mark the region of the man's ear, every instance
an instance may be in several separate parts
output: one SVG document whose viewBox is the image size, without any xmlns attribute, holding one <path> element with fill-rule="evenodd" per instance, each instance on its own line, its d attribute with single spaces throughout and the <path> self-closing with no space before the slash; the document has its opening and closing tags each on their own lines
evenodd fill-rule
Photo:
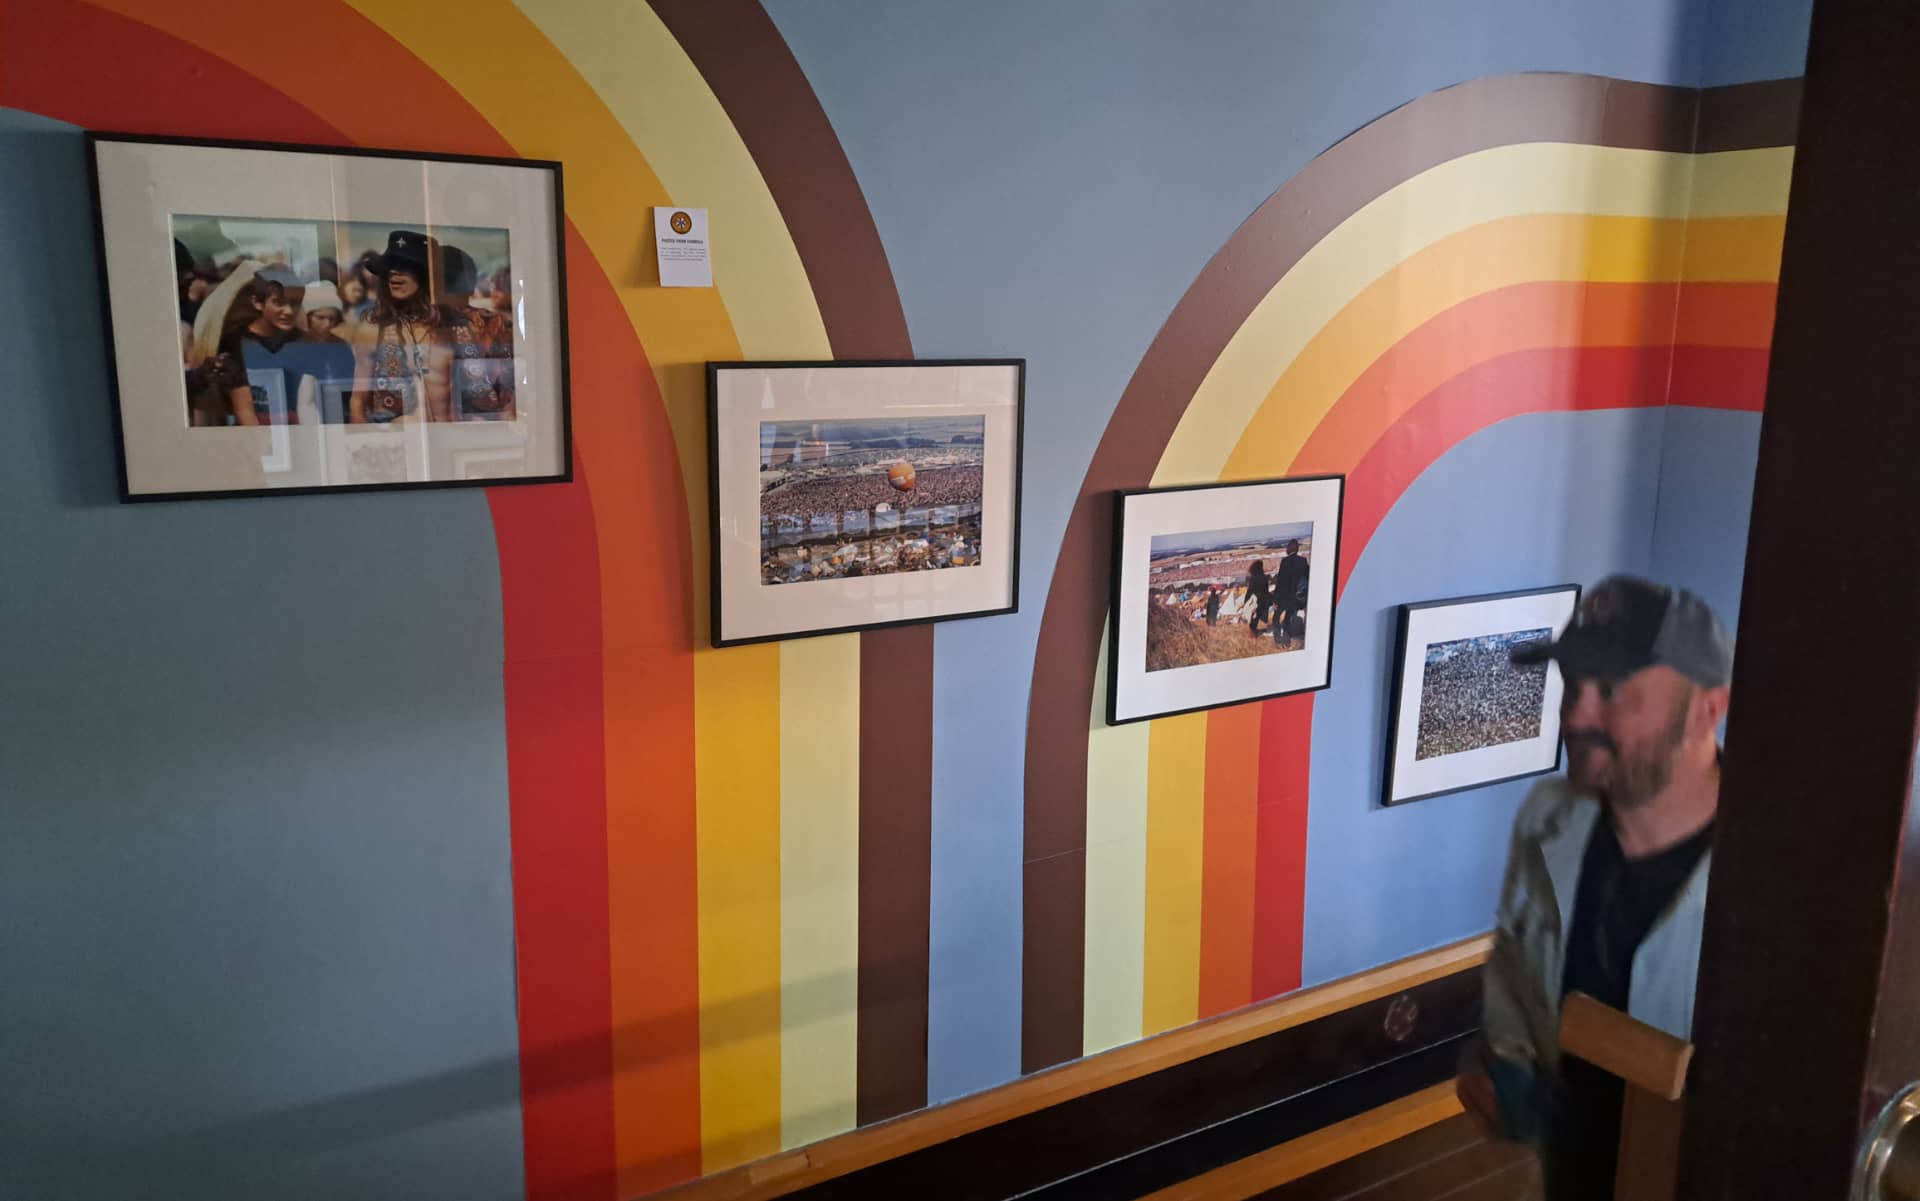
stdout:
<svg viewBox="0 0 1920 1201">
<path fill-rule="evenodd" d="M 1730 701 L 1730 689 L 1725 686 L 1701 688 L 1696 692 L 1693 705 L 1694 717 L 1698 726 L 1717 731 L 1726 716 Z"/>
</svg>

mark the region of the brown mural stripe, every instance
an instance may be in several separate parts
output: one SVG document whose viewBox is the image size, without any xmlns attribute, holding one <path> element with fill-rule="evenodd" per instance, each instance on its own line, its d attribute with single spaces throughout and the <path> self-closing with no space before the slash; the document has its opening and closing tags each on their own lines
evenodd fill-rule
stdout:
<svg viewBox="0 0 1920 1201">
<path fill-rule="evenodd" d="M 1700 97 L 1696 153 L 1710 153 L 1796 144 L 1803 79 L 1791 78 L 1702 89 Z"/>
<path fill-rule="evenodd" d="M 860 762 L 856 1118 L 863 1125 L 925 1107 L 928 1096 L 928 1002 L 930 947 L 931 803 L 931 740 L 933 697 L 933 642 L 929 625 L 866 632 L 862 636 L 860 668 L 861 722 Z"/>
<path fill-rule="evenodd" d="M 702 74 L 748 149 L 789 227 L 837 358 L 911 358 L 908 330 L 886 254 L 858 181 L 822 106 L 771 18 L 754 0 L 651 0 L 651 6 Z"/>
<path fill-rule="evenodd" d="M 1181 414 L 1213 362 L 1262 297 L 1314 245 L 1368 202 L 1424 170 L 1469 153 L 1515 143 L 1548 141 L 1678 152 L 1694 149 L 1700 91 L 1578 75 L 1540 73 L 1479 79 L 1424 96 L 1374 121 L 1325 151 L 1269 197 L 1213 256 L 1171 313 L 1123 393 L 1090 464 L 1060 548 L 1042 618 L 1030 699 L 1025 769 L 1025 856 L 1030 865 L 1083 847 L 1086 815 L 1086 723 L 1109 587 L 1110 491 L 1145 486 Z M 1049 889 L 1042 910 L 1029 893 L 1023 925 L 1031 952 L 1024 956 L 1022 1068 L 1030 1073 L 1081 1054 L 1083 1006 L 1084 898 Z M 1780 84 L 1752 85 L 1757 105 L 1772 114 L 1721 137 L 1777 146 L 1791 138 L 1791 128 L 1780 130 Z M 1716 106 L 1737 109 L 1743 88 L 1714 97 Z"/>
<path fill-rule="evenodd" d="M 921 625 L 861 634 L 856 1113 L 862 1125 L 926 1105 L 930 925 L 933 630 Z M 823 109 L 770 17 L 753 0 L 651 0 L 653 8 L 705 78 L 761 171 L 799 254 L 837 359 L 911 359 L 911 341 L 889 264 L 857 179 Z"/>
</svg>

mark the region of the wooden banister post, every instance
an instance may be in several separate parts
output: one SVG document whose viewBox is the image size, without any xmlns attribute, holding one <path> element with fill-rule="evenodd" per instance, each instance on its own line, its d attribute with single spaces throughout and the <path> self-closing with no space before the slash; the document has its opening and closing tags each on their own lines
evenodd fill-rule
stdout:
<svg viewBox="0 0 1920 1201">
<path fill-rule="evenodd" d="M 1622 1079 L 1626 1085 L 1615 1190 L 1615 1201 L 1671 1201 L 1675 1194 L 1686 1075 L 1692 1059 L 1693 1045 L 1582 994 L 1573 992 L 1563 1000 L 1559 1041 L 1562 1052 L 1578 1057 Z"/>
</svg>

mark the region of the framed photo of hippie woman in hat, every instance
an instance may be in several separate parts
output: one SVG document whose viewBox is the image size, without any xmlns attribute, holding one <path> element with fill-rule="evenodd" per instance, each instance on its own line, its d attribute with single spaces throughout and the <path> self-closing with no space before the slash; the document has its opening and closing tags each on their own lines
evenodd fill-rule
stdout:
<svg viewBox="0 0 1920 1201">
<path fill-rule="evenodd" d="M 91 133 L 88 138 L 123 501 L 555 482 L 572 478 L 560 164 L 541 161 Z"/>
</svg>

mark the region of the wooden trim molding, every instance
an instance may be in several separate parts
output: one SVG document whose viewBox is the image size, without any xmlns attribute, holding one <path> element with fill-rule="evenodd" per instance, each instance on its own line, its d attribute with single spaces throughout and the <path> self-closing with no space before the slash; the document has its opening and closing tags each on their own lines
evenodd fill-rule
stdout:
<svg viewBox="0 0 1920 1201">
<path fill-rule="evenodd" d="M 1451 1081 L 1433 1086 L 1218 1169 L 1148 1195 L 1141 1201 L 1243 1201 L 1462 1114 L 1463 1110 Z"/>
<path fill-rule="evenodd" d="M 764 1201 L 1178 1065 L 1482 966 L 1491 948 L 1491 936 L 1482 935 L 1391 963 L 1350 977 L 1310 988 L 1038 1073 L 990 1090 L 763 1159 L 655 1194 L 664 1201 Z"/>
</svg>

